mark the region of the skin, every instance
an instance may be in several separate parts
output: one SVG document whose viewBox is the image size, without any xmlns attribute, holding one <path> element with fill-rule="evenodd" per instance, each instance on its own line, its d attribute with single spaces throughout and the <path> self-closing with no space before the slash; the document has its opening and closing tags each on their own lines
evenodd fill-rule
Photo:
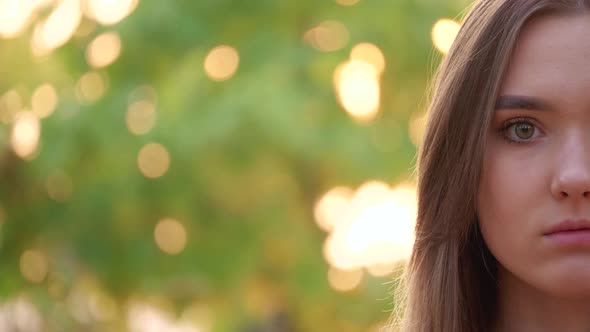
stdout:
<svg viewBox="0 0 590 332">
<path fill-rule="evenodd" d="M 524 27 L 502 85 L 499 100 L 503 100 L 495 111 L 485 151 L 483 171 L 478 197 L 478 215 L 484 241 L 498 261 L 498 304 L 497 331 L 590 331 L 590 244 L 562 245 L 545 235 L 551 227 L 566 219 L 590 218 L 590 14 L 562 14 L 535 18 Z M 517 103 L 508 102 L 505 96 L 526 96 L 530 101 Z M 515 118 L 516 123 L 502 130 L 504 123 Z M 509 138 L 523 143 L 509 143 Z"/>
</svg>

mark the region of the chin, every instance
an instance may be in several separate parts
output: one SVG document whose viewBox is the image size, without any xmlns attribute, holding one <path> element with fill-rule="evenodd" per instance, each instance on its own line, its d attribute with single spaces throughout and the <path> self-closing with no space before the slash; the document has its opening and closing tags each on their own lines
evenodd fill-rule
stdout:
<svg viewBox="0 0 590 332">
<path fill-rule="evenodd" d="M 550 274 L 546 274 L 542 281 L 539 284 L 538 288 L 543 291 L 559 298 L 576 299 L 590 299 L 590 269 L 586 269 L 581 271 L 574 269 L 568 269 L 565 271 L 556 271 Z"/>
</svg>

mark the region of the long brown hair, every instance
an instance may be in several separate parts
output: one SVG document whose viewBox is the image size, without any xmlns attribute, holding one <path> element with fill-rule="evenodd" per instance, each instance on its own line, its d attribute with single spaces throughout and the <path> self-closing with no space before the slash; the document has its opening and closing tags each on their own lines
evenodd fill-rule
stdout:
<svg viewBox="0 0 590 332">
<path fill-rule="evenodd" d="M 590 9 L 590 0 L 481 0 L 476 2 L 466 16 L 453 45 L 439 67 L 434 82 L 425 137 L 418 158 L 418 212 L 414 248 L 403 279 L 402 294 L 394 299 L 401 309 L 392 315 L 391 331 L 416 332 L 480 332 L 491 331 L 495 322 L 497 264 L 482 239 L 478 226 L 476 204 L 487 134 L 502 80 L 520 32 L 525 23 L 534 16 L 552 13 L 575 12 Z"/>
</svg>

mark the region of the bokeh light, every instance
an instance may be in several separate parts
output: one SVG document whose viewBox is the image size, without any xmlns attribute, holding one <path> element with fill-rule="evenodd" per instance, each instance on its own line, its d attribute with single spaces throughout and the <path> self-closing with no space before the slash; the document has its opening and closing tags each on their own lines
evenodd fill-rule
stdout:
<svg viewBox="0 0 590 332">
<path fill-rule="evenodd" d="M 47 55 L 51 52 L 51 48 L 47 46 L 44 40 L 43 35 L 43 21 L 38 21 L 35 25 L 33 31 L 32 36 L 30 40 L 30 47 L 32 55 L 36 57 L 42 57 Z"/>
<path fill-rule="evenodd" d="M 346 207 L 338 206 L 341 211 L 338 216 L 347 216 L 347 218 L 332 222 L 335 226 L 328 236 L 324 245 L 324 256 L 332 266 L 341 269 L 351 269 L 365 267 L 372 267 L 374 273 L 378 269 L 374 266 L 394 263 L 409 256 L 414 240 L 414 226 L 417 212 L 416 190 L 412 185 L 403 184 L 391 189 L 387 184 L 377 181 L 369 181 L 361 186 L 350 200 Z"/>
<path fill-rule="evenodd" d="M 3 299 L 4 303 L 0 302 L 0 331 L 5 332 L 19 331 L 20 332 L 42 332 L 43 330 L 44 322 L 40 312 L 30 299 L 23 294 L 22 294 L 11 300 Z"/>
<path fill-rule="evenodd" d="M 371 43 L 365 42 L 366 43 L 361 43 L 354 46 L 351 52 L 350 59 L 353 60 L 363 61 L 373 66 L 376 72 L 380 75 L 382 74 L 385 68 L 385 58 L 380 48 L 375 45 Z"/>
<path fill-rule="evenodd" d="M 28 1 L 18 0 L 0 0 L 0 37 L 5 38 L 12 38 L 18 36 L 26 25 L 32 13 L 32 8 Z"/>
<path fill-rule="evenodd" d="M 179 222 L 170 218 L 159 221 L 154 230 L 154 236 L 157 246 L 164 252 L 171 255 L 175 255 L 181 253 L 185 248 L 187 240 L 187 234 L 184 226 Z"/>
<path fill-rule="evenodd" d="M 409 123 L 409 130 L 408 130 L 412 143 L 416 146 L 421 146 L 426 126 L 426 119 L 427 121 L 426 113 L 416 113 L 411 116 Z"/>
<path fill-rule="evenodd" d="M 58 103 L 59 98 L 55 89 L 51 84 L 46 83 L 38 87 L 33 93 L 31 98 L 31 102 L 32 110 L 35 115 L 41 119 L 47 117 L 53 113 Z"/>
<path fill-rule="evenodd" d="M 58 202 L 66 202 L 71 197 L 73 189 L 73 185 L 71 177 L 64 172 L 60 170 L 54 172 L 47 178 L 46 185 L 47 191 L 50 198 Z"/>
<path fill-rule="evenodd" d="M 49 16 L 46 21 L 42 23 L 37 47 L 38 47 L 41 55 L 54 49 L 66 43 L 72 36 L 76 30 L 81 20 L 81 9 L 79 0 L 62 0 Z"/>
<path fill-rule="evenodd" d="M 220 45 L 211 50 L 206 57 L 204 64 L 205 71 L 210 78 L 215 81 L 223 81 L 232 77 L 238 69 L 239 63 L 239 55 L 236 49 L 227 45 Z"/>
<path fill-rule="evenodd" d="M 431 37 L 435 47 L 442 53 L 446 54 L 450 49 L 455 38 L 460 29 L 460 24 L 452 20 L 448 19 L 439 19 L 434 25 L 432 29 Z"/>
<path fill-rule="evenodd" d="M 42 282 L 45 278 L 47 274 L 48 270 L 48 264 L 46 259 L 44 255 L 40 252 L 36 250 L 27 250 L 21 254 L 19 265 L 22 276 L 27 280 L 33 283 L 38 283 Z"/>
<path fill-rule="evenodd" d="M 80 102 L 86 104 L 94 103 L 95 102 L 102 98 L 105 93 L 107 88 L 104 76 L 97 72 L 92 71 L 83 75 L 78 81 L 76 85 L 76 94 Z"/>
<path fill-rule="evenodd" d="M 121 52 L 121 40 L 117 32 L 105 32 L 98 36 L 87 46 L 86 53 L 86 60 L 89 65 L 95 68 L 105 67 L 113 63 L 119 56 Z"/>
<path fill-rule="evenodd" d="M 372 120 L 378 112 L 380 100 L 380 90 L 378 74 L 373 66 L 366 62 L 357 60 L 353 60 L 342 65 L 336 69 L 335 75 L 335 79 L 337 86 L 337 93 L 340 103 L 349 114 L 357 120 L 364 122 Z"/>
<path fill-rule="evenodd" d="M 332 52 L 341 49 L 347 45 L 349 41 L 350 35 L 347 28 L 341 22 L 330 20 L 321 23 L 317 26 L 307 31 L 304 35 L 304 40 L 318 50 L 326 52 Z"/>
<path fill-rule="evenodd" d="M 213 326 L 214 322 L 212 309 L 211 306 L 204 302 L 196 301 L 188 306 L 184 309 L 180 318 L 180 321 L 191 322 L 198 332 L 209 332 L 213 330 Z"/>
<path fill-rule="evenodd" d="M 149 178 L 157 178 L 163 176 L 168 170 L 170 162 L 170 157 L 166 148 L 162 145 L 158 143 L 147 143 L 140 151 L 138 155 L 138 167 L 143 175 Z"/>
<path fill-rule="evenodd" d="M 344 220 L 347 206 L 351 197 L 352 197 L 354 193 L 351 188 L 343 187 L 336 187 L 324 194 L 317 202 L 314 209 L 314 217 L 320 228 L 326 231 L 331 231 L 339 221 Z"/>
<path fill-rule="evenodd" d="M 131 14 L 138 4 L 138 0 L 85 0 L 86 4 L 86 15 L 94 19 L 98 22 L 104 25 L 112 25 L 118 23 L 130 14 Z"/>
<path fill-rule="evenodd" d="M 117 305 L 114 299 L 108 294 L 102 291 L 93 291 L 88 298 L 88 311 L 95 321 L 103 322 L 107 321 L 111 321 L 117 317 Z"/>
<path fill-rule="evenodd" d="M 0 121 L 6 124 L 11 123 L 15 120 L 16 114 L 22 110 L 23 105 L 21 96 L 16 90 L 12 89 L 3 94 L 0 98 Z"/>
<path fill-rule="evenodd" d="M 12 129 L 11 138 L 11 146 L 16 155 L 23 159 L 31 159 L 36 151 L 39 143 L 41 127 L 40 122 L 36 115 L 31 112 L 23 111 L 25 112 L 20 112 L 16 115 L 16 119 Z"/>
<path fill-rule="evenodd" d="M 372 276 L 379 277 L 383 277 L 392 274 L 395 270 L 396 266 L 395 263 L 379 263 L 381 264 L 376 264 L 367 266 L 367 270 Z"/>
<path fill-rule="evenodd" d="M 65 300 L 65 304 L 66 308 L 61 309 L 66 309 L 73 318 L 77 321 L 84 324 L 93 325 L 99 323 L 112 321 L 113 319 L 117 318 L 119 309 L 116 300 L 108 293 L 104 290 L 96 279 L 89 275 L 83 275 L 74 281 L 73 285 L 68 287 L 68 293 Z"/>
<path fill-rule="evenodd" d="M 153 127 L 155 123 L 156 117 L 155 105 L 153 103 L 146 100 L 139 100 L 130 104 L 126 115 L 126 121 L 127 127 L 132 134 L 138 135 L 142 135 L 148 133 Z"/>
<path fill-rule="evenodd" d="M 152 305 L 143 303 L 133 303 L 129 305 L 128 314 L 128 327 L 130 332 L 207 332 L 197 327 L 194 323 L 189 320 L 183 319 L 176 320 L 167 312 Z"/>
<path fill-rule="evenodd" d="M 334 289 L 338 291 L 345 292 L 350 291 L 358 287 L 361 282 L 363 277 L 363 273 L 362 269 L 358 269 L 344 270 L 332 267 L 330 267 L 328 271 L 328 279 L 330 286 Z"/>
<path fill-rule="evenodd" d="M 336 0 L 336 2 L 344 6 L 351 6 L 356 4 L 361 0 Z"/>
</svg>

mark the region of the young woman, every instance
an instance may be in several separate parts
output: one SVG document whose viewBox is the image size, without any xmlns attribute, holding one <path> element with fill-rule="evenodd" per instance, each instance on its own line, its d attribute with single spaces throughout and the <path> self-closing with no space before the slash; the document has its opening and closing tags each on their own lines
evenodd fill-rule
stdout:
<svg viewBox="0 0 590 332">
<path fill-rule="evenodd" d="M 403 320 L 391 328 L 405 332 L 518 331 L 590 331 L 590 0 L 479 0 L 467 16 L 452 48 L 440 66 L 429 111 L 429 121 L 418 164 L 419 194 L 416 240 L 405 278 L 406 297 L 394 299 L 403 303 Z"/>
</svg>

